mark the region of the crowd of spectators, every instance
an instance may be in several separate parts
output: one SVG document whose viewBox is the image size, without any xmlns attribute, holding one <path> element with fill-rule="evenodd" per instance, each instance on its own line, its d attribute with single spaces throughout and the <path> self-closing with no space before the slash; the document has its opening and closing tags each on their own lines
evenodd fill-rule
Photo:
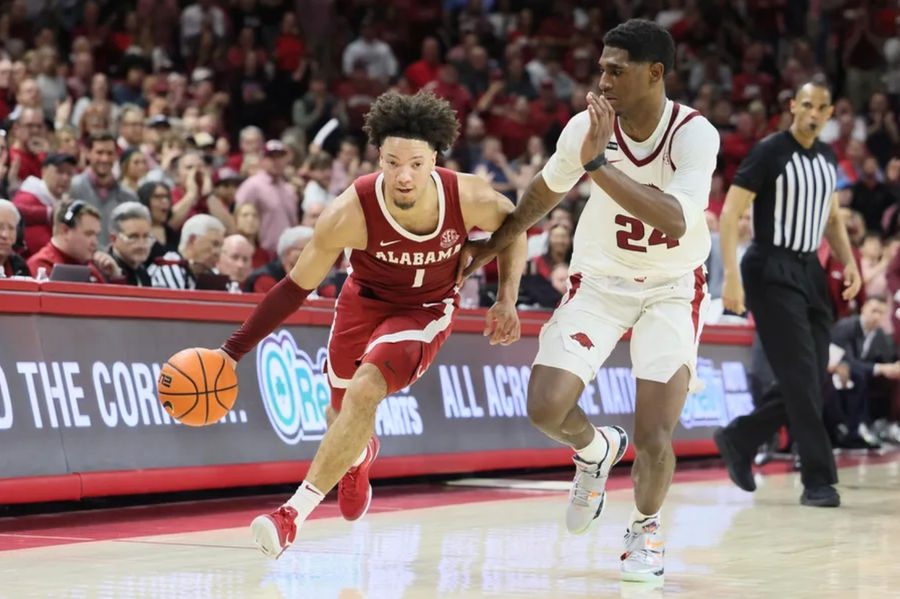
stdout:
<svg viewBox="0 0 900 599">
<path fill-rule="evenodd" d="M 452 103 L 461 124 L 460 139 L 440 164 L 487 178 L 498 192 L 516 200 L 553 151 L 558 134 L 571 116 L 584 109 L 586 91 L 596 88 L 602 32 L 631 17 L 649 18 L 669 29 L 677 43 L 676 68 L 665 76 L 668 97 L 698 109 L 722 133 L 719 160 L 706 217 L 713 235 L 731 178 L 748 150 L 764 136 L 790 126 L 789 100 L 799 83 L 815 78 L 829 83 L 836 111 L 820 137 L 834 148 L 839 160 L 838 191 L 865 280 L 865 292 L 856 303 L 840 299 L 842 267 L 824 246 L 820 257 L 833 282 L 835 311 L 839 318 L 856 314 L 869 296 L 886 298 L 884 329 L 900 335 L 892 297 L 900 288 L 900 134 L 896 114 L 900 97 L 900 6 L 887 0 L 773 0 L 736 3 L 723 0 L 517 0 L 402 0 L 380 3 L 358 0 L 2 0 L 0 8 L 0 198 L 0 246 L 2 276 L 49 276 L 56 263 L 89 265 L 96 283 L 264 292 L 291 269 L 323 209 L 357 177 L 377 170 L 377 150 L 366 143 L 361 123 L 372 100 L 387 89 L 409 94 L 424 88 Z M 552 308 L 564 291 L 573 230 L 589 191 L 583 182 L 530 234 L 529 261 L 519 302 L 522 308 Z M 466 292 L 467 305 L 490 302 L 497 272 L 488 267 Z M 721 265 L 715 237 L 709 266 L 712 297 L 721 293 Z M 318 294 L 335 295 L 347 273 L 338 263 Z M 750 216 L 742 220 L 741 252 L 753 236 Z"/>
</svg>

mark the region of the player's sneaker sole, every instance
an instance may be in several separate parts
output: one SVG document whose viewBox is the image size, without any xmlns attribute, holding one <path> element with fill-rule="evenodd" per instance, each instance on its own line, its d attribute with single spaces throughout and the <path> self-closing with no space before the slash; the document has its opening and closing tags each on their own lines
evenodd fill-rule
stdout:
<svg viewBox="0 0 900 599">
<path fill-rule="evenodd" d="M 254 541 L 259 550 L 266 556 L 274 560 L 278 559 L 288 547 L 281 548 L 278 531 L 273 521 L 267 515 L 260 515 L 253 520 L 250 526 Z"/>
<path fill-rule="evenodd" d="M 629 572 L 621 571 L 621 581 L 626 582 L 644 583 L 663 582 L 664 580 L 664 570 L 661 569 L 657 571 L 641 572 Z"/>
</svg>

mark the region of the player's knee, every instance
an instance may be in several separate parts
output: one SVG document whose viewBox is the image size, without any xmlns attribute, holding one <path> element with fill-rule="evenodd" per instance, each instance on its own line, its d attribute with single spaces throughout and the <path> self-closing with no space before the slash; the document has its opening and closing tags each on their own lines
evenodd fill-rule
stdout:
<svg viewBox="0 0 900 599">
<path fill-rule="evenodd" d="M 636 453 L 654 461 L 660 460 L 672 452 L 672 432 L 663 427 L 638 427 L 635 432 L 633 442 Z"/>
<path fill-rule="evenodd" d="M 558 393 L 549 392 L 541 393 L 533 393 L 529 392 L 527 403 L 527 414 L 532 424 L 539 429 L 558 429 L 564 420 L 568 411 L 569 400 L 563 397 Z"/>
<path fill-rule="evenodd" d="M 374 412 L 387 393 L 387 384 L 381 372 L 375 367 L 371 365 L 362 365 L 352 379 L 343 401 L 343 409 L 361 410 Z"/>
</svg>

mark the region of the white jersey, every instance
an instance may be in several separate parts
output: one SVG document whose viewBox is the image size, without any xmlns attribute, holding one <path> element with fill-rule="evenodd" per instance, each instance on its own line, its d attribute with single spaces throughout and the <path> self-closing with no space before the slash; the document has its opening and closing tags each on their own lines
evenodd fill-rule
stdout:
<svg viewBox="0 0 900 599">
<path fill-rule="evenodd" d="M 708 201 L 712 176 L 715 169 L 720 140 L 717 130 L 696 110 L 668 101 L 654 133 L 642 143 L 632 140 L 620 129 L 617 116 L 613 133 L 605 154 L 610 163 L 636 182 L 654 187 L 676 198 L 682 206 L 686 229 L 681 239 L 672 239 L 631 215 L 594 182 L 590 182 L 591 193 L 575 232 L 571 271 L 587 274 L 631 277 L 662 276 L 678 277 L 692 271 L 705 262 L 709 254 L 711 241 L 704 214 Z M 585 111 L 574 116 L 561 133 L 556 151 L 541 172 L 550 190 L 560 193 L 569 191 L 585 173 L 579 152 L 590 125 L 589 114 Z"/>
</svg>

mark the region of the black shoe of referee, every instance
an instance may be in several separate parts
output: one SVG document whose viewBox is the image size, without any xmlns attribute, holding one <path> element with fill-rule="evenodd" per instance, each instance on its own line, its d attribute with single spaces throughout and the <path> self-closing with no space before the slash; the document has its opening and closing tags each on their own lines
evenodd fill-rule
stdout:
<svg viewBox="0 0 900 599">
<path fill-rule="evenodd" d="M 738 487 L 746 491 L 751 492 L 756 491 L 756 485 L 753 477 L 752 468 L 752 456 L 742 454 L 731 442 L 728 438 L 724 428 L 718 428 L 713 435 L 714 441 L 725 463 L 730 478 Z"/>
<path fill-rule="evenodd" d="M 840 496 L 834 487 L 827 485 L 812 487 L 806 487 L 803 492 L 800 499 L 800 503 L 805 506 L 818 507 L 840 507 Z"/>
</svg>

